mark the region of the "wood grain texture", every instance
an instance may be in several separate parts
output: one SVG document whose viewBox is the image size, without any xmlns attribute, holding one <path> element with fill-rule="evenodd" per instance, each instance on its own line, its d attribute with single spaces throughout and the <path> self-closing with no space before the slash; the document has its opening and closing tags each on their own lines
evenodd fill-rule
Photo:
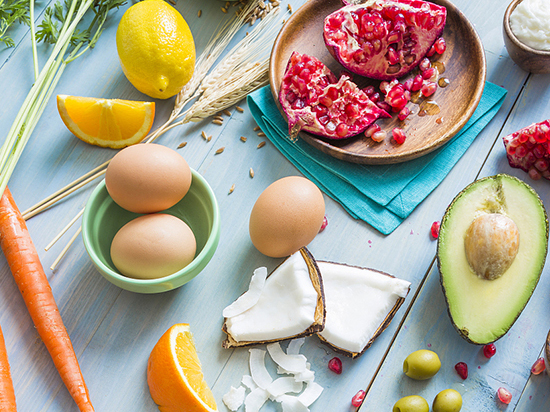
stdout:
<svg viewBox="0 0 550 412">
<path fill-rule="evenodd" d="M 486 66 L 482 43 L 474 28 L 460 10 L 447 0 L 439 0 L 434 2 L 447 8 L 447 20 L 443 35 L 447 45 L 446 52 L 437 59 L 444 69 L 443 77 L 449 79 L 450 83 L 446 88 L 438 88 L 435 94 L 428 99 L 422 99 L 416 104 L 409 104 L 412 114 L 404 121 L 400 121 L 394 114 L 393 119 L 380 119 L 376 121 L 389 136 L 380 144 L 362 135 L 341 140 L 325 139 L 302 131 L 299 136 L 314 147 L 336 158 L 356 163 L 369 164 L 390 164 L 402 162 L 422 156 L 438 148 L 452 138 L 464 125 L 475 111 L 483 90 L 486 73 Z M 341 7 L 341 0 L 326 1 L 318 0 L 306 2 L 287 22 L 276 39 L 271 56 L 270 71 L 270 79 L 271 89 L 276 101 L 289 58 L 294 51 L 316 57 L 328 66 L 337 76 L 344 69 L 330 54 L 323 41 L 323 24 L 326 16 Z M 396 127 L 402 127 L 408 139 L 402 145 L 398 145 L 390 138 L 391 130 Z M 431 102 L 441 109 L 438 113 L 419 116 L 421 104 L 424 100 Z M 377 87 L 381 82 L 355 76 L 354 80 L 361 88 L 371 85 Z M 402 81 L 415 76 L 419 70 L 413 70 L 410 74 L 399 80 Z"/>
<path fill-rule="evenodd" d="M 482 361 L 478 347 L 465 343 L 450 326 L 434 263 L 436 242 L 430 238 L 430 227 L 458 192 L 478 177 L 503 172 L 513 174 L 533 186 L 548 207 L 550 200 L 548 181 L 531 182 L 523 172 L 509 168 L 500 137 L 530 124 L 550 117 L 549 76 L 529 76 L 509 58 L 502 36 L 501 18 L 508 4 L 495 0 L 457 0 L 453 2 L 474 25 L 482 41 L 487 61 L 487 79 L 508 89 L 508 95 L 499 113 L 480 135 L 438 188 L 389 236 L 383 236 L 369 226 L 350 217 L 340 205 L 325 196 L 328 227 L 307 247 L 316 258 L 378 269 L 413 283 L 409 295 L 389 326 L 363 355 L 355 360 L 343 358 L 343 375 L 336 375 L 327 368 L 328 360 L 337 355 L 314 337 L 308 338 L 302 350 L 316 373 L 316 381 L 326 389 L 311 407 L 312 412 L 349 412 L 351 396 L 374 381 L 361 412 L 388 409 L 401 395 L 419 391 L 429 398 L 447 386 L 459 389 L 466 401 L 463 411 L 548 411 L 550 379 L 546 374 L 531 377 L 528 370 L 541 352 L 548 329 L 550 278 L 546 268 L 534 295 L 510 333 L 497 342 L 497 355 L 489 361 Z M 220 398 L 249 371 L 247 349 L 222 350 L 222 310 L 246 290 L 253 270 L 261 265 L 273 270 L 281 261 L 263 256 L 253 247 L 248 234 L 248 216 L 257 197 L 274 180 L 299 173 L 267 140 L 252 129 L 256 126 L 243 100 L 244 114 L 232 109 L 221 127 L 207 121 L 175 128 L 160 138 L 159 143 L 175 149 L 183 140 L 189 143 L 177 151 L 206 178 L 217 196 L 221 214 L 221 239 L 213 259 L 199 276 L 175 291 L 156 295 L 142 295 L 120 290 L 100 276 L 90 262 L 79 238 L 54 272 L 46 271 L 63 318 L 70 335 L 97 411 L 148 412 L 158 410 L 149 396 L 144 370 L 150 351 L 158 339 L 173 323 L 190 322 L 207 382 L 212 388 L 221 412 L 226 410 Z M 70 412 L 77 411 L 36 333 L 4 259 L 0 257 L 0 320 L 6 339 L 18 405 L 21 411 Z M 65 130 L 53 101 L 48 106 L 9 184 L 20 209 L 25 209 L 114 155 L 114 151 L 86 145 Z M 130 85 L 120 70 L 114 39 L 117 24 L 127 4 L 109 24 L 95 49 L 69 65 L 55 92 L 87 96 L 149 100 Z M 33 80 L 28 32 L 22 27 L 17 48 L 0 54 L 0 94 L 9 104 L 0 105 L 0 130 L 7 130 Z M 47 253 L 42 249 L 84 205 L 93 188 L 92 184 L 27 222 L 45 268 L 51 265 L 70 234 Z M 210 0 L 203 2 L 178 1 L 177 6 L 191 26 L 199 53 L 225 16 L 221 11 L 222 1 Z M 400 368 L 405 355 L 430 343 L 440 354 L 444 367 L 434 380 L 420 384 L 405 381 Z M 514 394 L 513 404 L 506 409 L 494 401 L 494 387 L 507 386 Z M 452 364 L 460 360 L 471 363 L 471 379 L 461 383 L 453 373 Z M 173 100 L 158 101 L 154 128 L 164 122 L 172 108 Z M 280 405 L 269 404 L 262 411 L 280 411 Z M 291 0 L 295 11 L 306 0 Z M 200 135 L 203 130 L 213 138 L 207 143 Z M 41 62 L 48 50 L 39 48 Z M 223 146 L 226 150 L 217 156 L 214 151 Z M 275 377 L 274 364 L 267 365 Z M 202 18 L 196 18 L 198 9 L 202 9 Z M 268 143 L 258 150 L 261 141 Z"/>
</svg>

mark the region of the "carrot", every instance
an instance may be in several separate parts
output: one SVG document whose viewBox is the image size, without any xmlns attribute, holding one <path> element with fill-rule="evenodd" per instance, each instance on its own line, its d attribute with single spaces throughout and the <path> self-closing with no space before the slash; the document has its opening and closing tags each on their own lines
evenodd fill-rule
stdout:
<svg viewBox="0 0 550 412">
<path fill-rule="evenodd" d="M 62 380 L 81 412 L 94 412 L 82 373 L 71 342 L 54 299 L 50 285 L 40 262 L 38 254 L 33 244 L 25 222 L 7 186 L 0 200 L 0 244 L 17 285 L 23 297 L 29 313 L 40 336 L 50 354 Z"/>
<path fill-rule="evenodd" d="M 5 343 L 2 331 L 0 327 L 0 412 L 16 412 L 16 400 L 11 375 Z"/>
</svg>

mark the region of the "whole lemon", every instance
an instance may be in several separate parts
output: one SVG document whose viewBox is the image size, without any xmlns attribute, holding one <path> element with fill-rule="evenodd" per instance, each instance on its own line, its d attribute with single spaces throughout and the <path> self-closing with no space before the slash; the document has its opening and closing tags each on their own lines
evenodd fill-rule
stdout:
<svg viewBox="0 0 550 412">
<path fill-rule="evenodd" d="M 117 50 L 123 71 L 129 81 L 141 92 L 153 98 L 166 99 L 177 94 L 191 78 L 194 70 L 195 62 L 195 47 L 193 37 L 188 25 L 182 16 L 178 11 L 163 0 L 144 0 L 130 7 L 124 14 L 118 26 L 116 37 Z"/>
</svg>

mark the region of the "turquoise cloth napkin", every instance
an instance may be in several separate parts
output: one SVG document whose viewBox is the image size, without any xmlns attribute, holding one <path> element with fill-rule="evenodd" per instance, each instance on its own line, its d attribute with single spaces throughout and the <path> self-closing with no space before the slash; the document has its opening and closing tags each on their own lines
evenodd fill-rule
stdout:
<svg viewBox="0 0 550 412">
<path fill-rule="evenodd" d="M 322 152 L 300 139 L 293 143 L 288 137 L 288 124 L 280 113 L 273 99 L 269 86 L 259 89 L 248 96 L 247 100 L 254 119 L 275 146 L 308 178 L 318 185 L 320 189 L 343 206 L 351 216 L 366 222 L 385 235 L 395 230 L 412 211 L 430 194 L 445 177 L 465 152 L 480 132 L 496 114 L 504 101 L 506 90 L 492 83 L 486 82 L 481 100 L 472 117 L 456 136 L 439 149 L 424 156 L 404 163 L 388 165 L 363 165 L 346 162 L 335 158 Z"/>
</svg>

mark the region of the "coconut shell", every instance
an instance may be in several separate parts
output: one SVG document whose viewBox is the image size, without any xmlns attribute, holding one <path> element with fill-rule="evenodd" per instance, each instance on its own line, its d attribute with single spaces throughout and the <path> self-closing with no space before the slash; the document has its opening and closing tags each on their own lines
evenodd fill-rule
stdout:
<svg viewBox="0 0 550 412">
<path fill-rule="evenodd" d="M 226 323 L 227 319 L 224 317 L 224 323 L 222 327 L 222 331 L 227 334 L 227 338 L 223 341 L 222 346 L 224 348 L 245 347 L 264 344 L 303 337 L 312 335 L 323 330 L 325 322 L 326 311 L 325 306 L 325 299 L 322 279 L 320 271 L 314 258 L 307 248 L 304 247 L 299 250 L 307 265 L 309 270 L 309 275 L 313 286 L 317 293 L 317 305 L 315 310 L 314 321 L 309 327 L 302 332 L 298 334 L 290 336 L 286 336 L 276 339 L 252 341 L 236 341 L 227 330 Z M 268 277 L 272 275 L 286 260 L 286 259 L 269 274 Z"/>
</svg>

